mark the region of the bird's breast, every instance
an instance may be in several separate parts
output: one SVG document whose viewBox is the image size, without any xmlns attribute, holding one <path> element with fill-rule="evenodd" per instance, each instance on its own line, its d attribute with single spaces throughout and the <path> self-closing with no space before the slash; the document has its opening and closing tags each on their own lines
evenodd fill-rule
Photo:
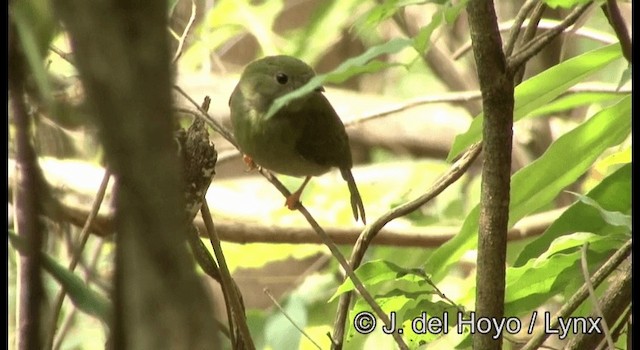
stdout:
<svg viewBox="0 0 640 350">
<path fill-rule="evenodd" d="M 264 120 L 257 115 L 253 115 L 246 119 L 247 123 L 244 135 L 237 135 L 238 142 L 243 152 L 251 157 L 256 164 L 275 172 L 291 176 L 318 176 L 330 170 L 330 166 L 322 165 L 304 158 L 296 149 L 298 140 L 301 136 L 301 131 L 299 125 L 295 125 L 295 119 L 286 118 L 276 115 L 268 120 Z"/>
</svg>

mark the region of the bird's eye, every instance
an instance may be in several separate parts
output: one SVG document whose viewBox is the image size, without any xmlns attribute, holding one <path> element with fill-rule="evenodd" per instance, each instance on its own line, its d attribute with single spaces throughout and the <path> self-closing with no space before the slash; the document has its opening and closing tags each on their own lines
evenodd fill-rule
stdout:
<svg viewBox="0 0 640 350">
<path fill-rule="evenodd" d="M 282 73 L 277 73 L 276 75 L 276 79 L 279 84 L 283 85 L 287 83 L 288 81 L 288 77 L 286 74 Z"/>
</svg>

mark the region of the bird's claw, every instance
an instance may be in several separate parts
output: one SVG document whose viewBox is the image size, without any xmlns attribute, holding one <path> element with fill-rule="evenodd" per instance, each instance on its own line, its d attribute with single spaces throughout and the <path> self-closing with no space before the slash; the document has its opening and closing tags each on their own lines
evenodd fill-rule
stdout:
<svg viewBox="0 0 640 350">
<path fill-rule="evenodd" d="M 285 205 L 289 210 L 294 210 L 298 209 L 298 208 L 301 203 L 299 199 L 300 199 L 300 193 L 296 192 L 286 198 Z"/>
<path fill-rule="evenodd" d="M 253 170 L 258 169 L 258 165 L 253 161 L 252 157 L 245 154 L 243 156 L 243 162 L 247 165 L 247 169 L 245 169 L 245 172 L 249 172 Z"/>
</svg>

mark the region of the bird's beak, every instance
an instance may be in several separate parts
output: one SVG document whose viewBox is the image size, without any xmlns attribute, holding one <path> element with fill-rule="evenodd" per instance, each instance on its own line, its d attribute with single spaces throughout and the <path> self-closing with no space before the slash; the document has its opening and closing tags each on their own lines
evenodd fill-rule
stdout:
<svg viewBox="0 0 640 350">
<path fill-rule="evenodd" d="M 314 90 L 314 91 L 319 92 L 324 92 L 325 90 L 323 86 L 320 86 L 315 89 Z"/>
</svg>

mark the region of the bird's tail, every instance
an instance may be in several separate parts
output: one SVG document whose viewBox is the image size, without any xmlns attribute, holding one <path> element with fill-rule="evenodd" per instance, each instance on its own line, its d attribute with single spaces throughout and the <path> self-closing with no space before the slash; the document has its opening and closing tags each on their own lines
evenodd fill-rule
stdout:
<svg viewBox="0 0 640 350">
<path fill-rule="evenodd" d="M 347 182 L 350 193 L 350 199 L 354 217 L 356 221 L 360 218 L 365 225 L 366 223 L 366 217 L 363 202 L 350 169 L 344 168 L 345 169 L 340 169 L 343 179 Z"/>
</svg>

